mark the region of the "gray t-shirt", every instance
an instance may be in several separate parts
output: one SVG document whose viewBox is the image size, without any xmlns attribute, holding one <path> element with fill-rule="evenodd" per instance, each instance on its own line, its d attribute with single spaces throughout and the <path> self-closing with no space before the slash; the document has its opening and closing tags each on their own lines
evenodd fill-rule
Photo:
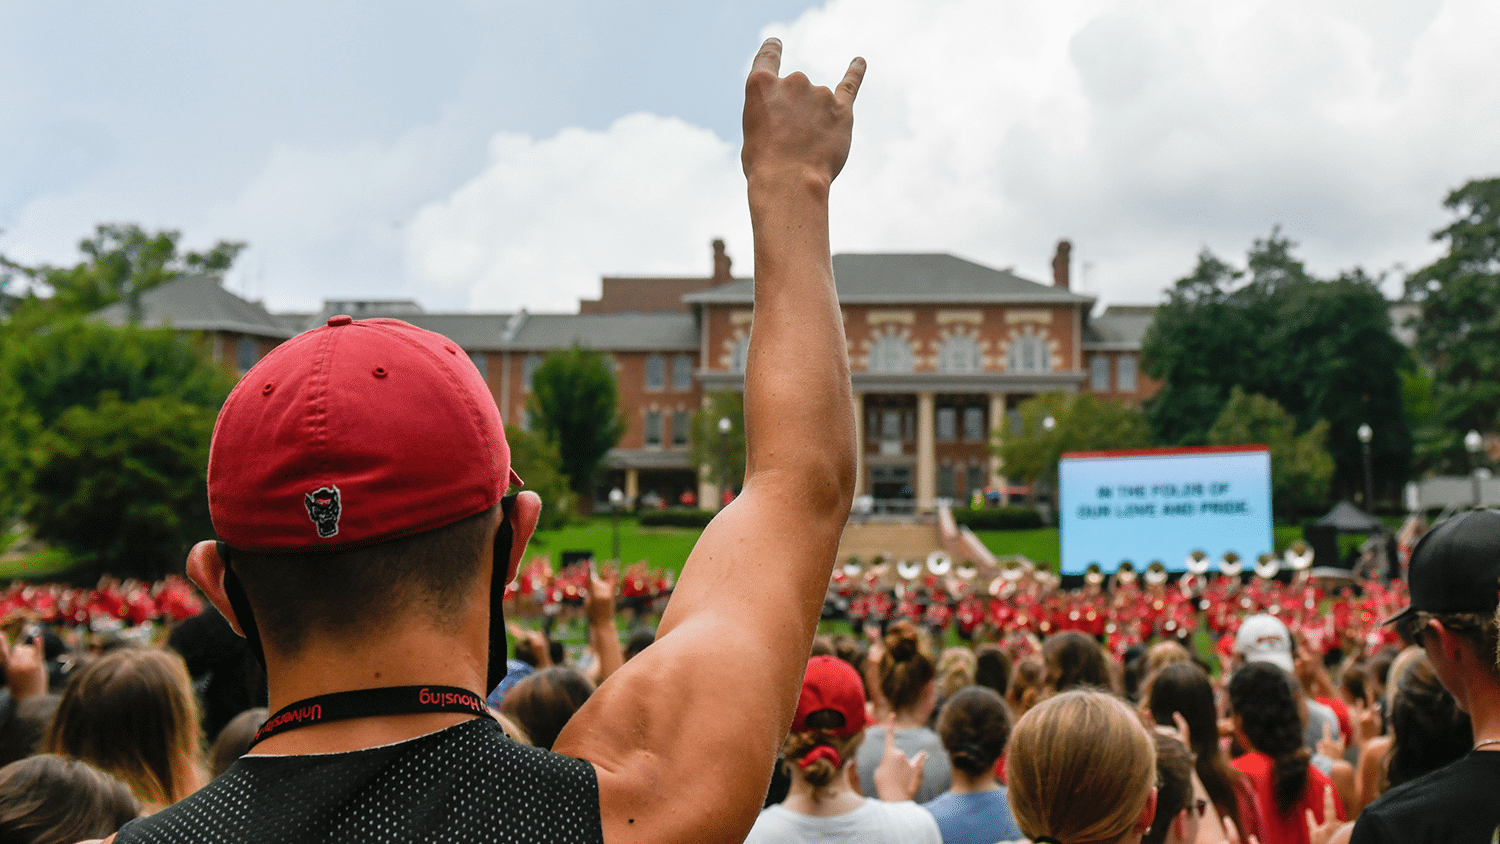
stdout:
<svg viewBox="0 0 1500 844">
<path fill-rule="evenodd" d="M 897 729 L 895 733 L 895 745 L 909 757 L 924 750 L 929 754 L 923 768 L 923 780 L 915 799 L 917 803 L 926 803 L 947 791 L 951 785 L 951 763 L 939 736 L 928 727 Z M 863 742 L 856 755 L 856 765 L 862 793 L 868 797 L 877 797 L 874 775 L 884 752 L 886 730 L 882 727 L 871 727 L 866 730 Z"/>
<path fill-rule="evenodd" d="M 941 833 L 932 815 L 912 802 L 897 803 L 868 798 L 858 809 L 841 815 L 814 817 L 791 811 L 778 804 L 762 811 L 744 844 L 942 844 Z"/>
</svg>

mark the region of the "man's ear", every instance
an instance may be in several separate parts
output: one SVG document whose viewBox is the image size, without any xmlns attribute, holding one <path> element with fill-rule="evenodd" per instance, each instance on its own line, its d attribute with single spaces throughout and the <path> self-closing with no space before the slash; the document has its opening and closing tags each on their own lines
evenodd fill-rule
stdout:
<svg viewBox="0 0 1500 844">
<path fill-rule="evenodd" d="M 190 550 L 186 565 L 187 575 L 199 588 L 230 624 L 235 633 L 243 637 L 244 633 L 228 598 L 224 585 L 226 562 L 218 553 L 218 544 L 213 541 L 204 541 L 198 543 Z"/>
<path fill-rule="evenodd" d="M 518 493 L 507 517 L 510 523 L 512 537 L 508 565 L 504 583 L 508 584 L 515 578 L 519 570 L 519 565 L 525 554 L 527 544 L 535 531 L 540 517 L 542 502 L 538 494 L 532 491 L 523 491 Z"/>
</svg>

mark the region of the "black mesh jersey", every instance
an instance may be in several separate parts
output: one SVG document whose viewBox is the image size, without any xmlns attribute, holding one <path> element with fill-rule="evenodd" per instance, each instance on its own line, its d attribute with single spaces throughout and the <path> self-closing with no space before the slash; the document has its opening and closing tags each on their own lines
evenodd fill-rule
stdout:
<svg viewBox="0 0 1500 844">
<path fill-rule="evenodd" d="M 590 763 L 510 741 L 493 720 L 473 719 L 435 733 L 391 745 L 338 754 L 243 757 L 199 792 L 153 815 L 129 823 L 118 833 L 117 844 L 198 842 L 432 842 L 442 844 L 469 842 L 601 843 L 602 837 L 597 778 Z"/>
</svg>

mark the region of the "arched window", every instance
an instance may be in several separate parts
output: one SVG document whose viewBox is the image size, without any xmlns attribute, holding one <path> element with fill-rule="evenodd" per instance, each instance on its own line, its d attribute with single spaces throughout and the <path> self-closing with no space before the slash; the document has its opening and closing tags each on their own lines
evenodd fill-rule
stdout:
<svg viewBox="0 0 1500 844">
<path fill-rule="evenodd" d="M 1009 346 L 1007 360 L 1008 370 L 1012 373 L 1043 373 L 1051 370 L 1050 352 L 1044 338 L 1034 335 L 1023 335 L 1012 340 Z"/>
<path fill-rule="evenodd" d="M 886 335 L 879 338 L 871 347 L 869 357 L 869 371 L 879 373 L 911 373 L 914 368 L 914 357 L 910 344 L 902 337 L 895 335 Z"/>
<path fill-rule="evenodd" d="M 254 339 L 243 337 L 237 342 L 236 357 L 237 368 L 242 375 L 255 365 L 259 358 L 258 351 L 258 345 Z"/>
<path fill-rule="evenodd" d="M 741 337 L 735 343 L 731 352 L 731 371 L 738 373 L 744 373 L 747 365 L 749 337 Z"/>
<path fill-rule="evenodd" d="M 661 390 L 665 388 L 666 382 L 666 362 L 664 356 L 657 353 L 653 353 L 647 356 L 645 363 L 645 389 L 650 390 Z"/>
<path fill-rule="evenodd" d="M 684 354 L 675 356 L 672 372 L 672 386 L 674 391 L 690 391 L 692 386 L 692 378 L 693 360 L 691 356 Z"/>
<path fill-rule="evenodd" d="M 973 337 L 965 334 L 956 334 L 944 340 L 939 350 L 938 370 L 944 373 L 973 373 L 981 371 L 983 367 L 981 348 Z"/>
<path fill-rule="evenodd" d="M 1110 368 L 1108 356 L 1103 354 L 1095 354 L 1090 357 L 1090 387 L 1095 392 L 1107 392 L 1110 388 Z"/>
<path fill-rule="evenodd" d="M 1137 388 L 1137 358 L 1133 355 L 1125 354 L 1119 356 L 1117 360 L 1117 388 L 1123 392 L 1134 392 Z"/>
</svg>

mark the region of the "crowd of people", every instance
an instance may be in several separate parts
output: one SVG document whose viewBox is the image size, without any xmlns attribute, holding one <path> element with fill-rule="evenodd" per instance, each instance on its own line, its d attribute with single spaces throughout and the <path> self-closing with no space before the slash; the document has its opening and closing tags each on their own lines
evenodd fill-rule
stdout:
<svg viewBox="0 0 1500 844">
<path fill-rule="evenodd" d="M 1030 570 L 1008 578 L 990 603 L 1018 619 L 1021 606 L 1046 607 L 1029 626 L 980 623 L 959 643 L 925 613 L 866 622 L 862 630 L 815 638 L 794 719 L 760 817 L 749 835 L 750 842 L 897 841 L 986 844 L 1004 841 L 1250 841 L 1285 844 L 1347 840 L 1360 811 L 1384 793 L 1466 756 L 1474 743 L 1471 719 L 1441 682 L 1426 651 L 1377 621 L 1407 603 L 1402 584 L 1363 583 L 1360 592 L 1323 593 L 1313 585 L 1219 577 L 1191 583 L 1091 582 L 1075 592 L 1058 589 L 1056 580 Z M 9 628 L 46 631 L 3 650 L 6 686 L 0 698 L 0 840 L 68 842 L 108 834 L 132 817 L 155 812 L 197 791 L 247 750 L 270 713 L 250 692 L 217 707 L 209 686 L 249 690 L 264 682 L 242 641 L 212 606 L 184 625 L 162 625 L 156 642 L 118 636 L 85 638 L 66 613 L 44 618 L 34 600 L 11 612 Z M 509 668 L 488 701 L 512 741 L 549 749 L 599 685 L 628 661 L 649 652 L 655 634 L 629 606 L 621 572 L 584 568 L 570 570 L 591 639 L 585 659 L 573 659 L 541 629 L 512 623 Z M 1159 624 L 1122 649 L 1110 630 L 1069 623 L 1079 607 L 1093 607 L 1110 619 L 1167 600 L 1191 608 L 1174 629 Z M 1199 652 L 1189 634 L 1201 627 L 1223 635 L 1214 653 Z M 56 595 L 50 587 L 13 587 L 9 595 Z M 60 794 L 74 795 L 77 811 L 59 810 Z M 621 640 L 620 623 L 637 625 Z M 835 576 L 830 595 L 846 586 Z"/>
<path fill-rule="evenodd" d="M 746 474 L 741 493 L 717 515 L 691 551 L 657 625 L 621 641 L 615 623 L 619 575 L 567 574 L 588 623 L 593 658 L 574 666 L 541 631 L 518 629 L 506 654 L 504 610 L 543 504 L 512 468 L 503 425 L 485 380 L 451 341 L 396 320 L 337 317 L 278 346 L 243 377 L 220 410 L 208 459 L 208 503 L 217 537 L 192 546 L 185 567 L 207 605 L 154 644 L 108 635 L 53 651 L 45 632 L 0 637 L 0 842 L 59 844 L 103 837 L 113 844 L 391 841 L 706 844 L 849 841 L 1086 844 L 1161 842 L 1493 841 L 1500 824 L 1500 688 L 1495 617 L 1500 600 L 1500 512 L 1475 510 L 1440 524 L 1417 544 L 1402 588 L 1331 594 L 1234 578 L 1102 584 L 1067 593 L 1039 573 L 995 579 L 983 591 L 944 581 L 873 581 L 861 596 L 838 581 L 834 557 L 854 500 L 856 419 L 828 241 L 828 194 L 849 153 L 862 58 L 830 89 L 781 71 L 781 42 L 770 38 L 756 55 L 746 84 L 742 157 L 755 245 L 754 325 L 744 371 Z M 825 608 L 864 596 L 860 632 L 818 637 Z M 973 612 L 963 645 L 947 646 L 946 595 Z M 92 599 L 73 597 L 52 623 L 84 624 Z M 1222 645 L 1200 652 L 1182 633 L 1201 619 Z M 100 617 L 135 618 L 118 596 L 99 598 Z"/>
</svg>

